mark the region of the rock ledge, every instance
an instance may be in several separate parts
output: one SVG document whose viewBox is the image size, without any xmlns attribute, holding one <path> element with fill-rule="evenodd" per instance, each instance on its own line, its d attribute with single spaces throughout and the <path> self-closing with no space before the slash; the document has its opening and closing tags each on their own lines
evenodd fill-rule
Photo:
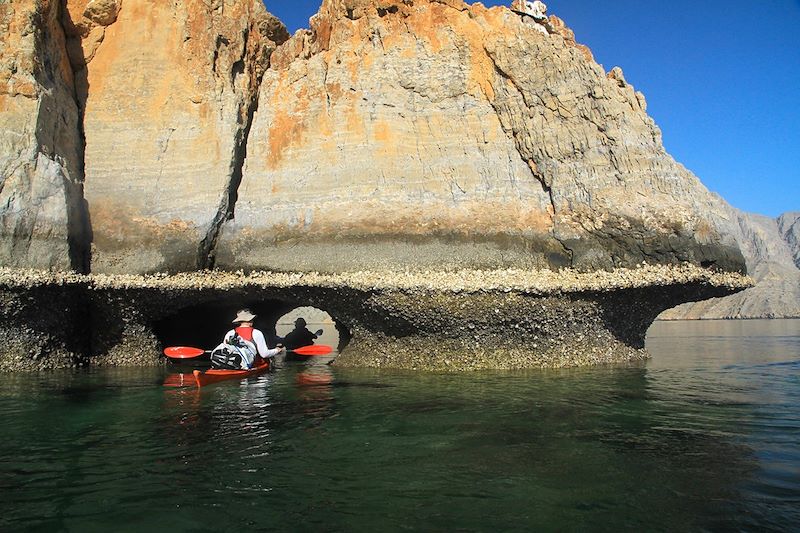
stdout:
<svg viewBox="0 0 800 533">
<path fill-rule="evenodd" d="M 307 304 L 328 311 L 350 339 L 336 360 L 336 365 L 441 370 L 470 370 L 489 368 L 561 367 L 644 360 L 644 339 L 648 327 L 660 312 L 679 303 L 734 293 L 752 285 L 751 279 L 738 274 L 714 272 L 690 265 L 674 266 L 644 265 L 638 268 L 592 273 L 514 270 L 392 273 L 360 272 L 341 274 L 209 271 L 174 275 L 84 275 L 1 268 L 0 279 L 0 371 L 38 370 L 86 365 L 160 365 L 164 339 L 159 337 L 157 325 L 203 306 L 226 308 L 248 302 L 270 302 L 282 310 Z"/>
</svg>

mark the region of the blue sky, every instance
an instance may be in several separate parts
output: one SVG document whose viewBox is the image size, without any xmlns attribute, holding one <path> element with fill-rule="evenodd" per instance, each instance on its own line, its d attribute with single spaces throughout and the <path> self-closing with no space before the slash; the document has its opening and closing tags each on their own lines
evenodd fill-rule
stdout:
<svg viewBox="0 0 800 533">
<path fill-rule="evenodd" d="M 607 69 L 621 65 L 629 82 L 646 95 L 649 113 L 662 129 L 666 149 L 679 161 L 700 177 L 705 185 L 742 210 L 774 216 L 789 210 L 800 211 L 800 26 L 800 0 L 771 0 L 767 2 L 709 0 L 701 2 L 616 0 L 607 3 L 594 0 L 550 0 L 548 12 L 559 16 L 575 31 L 577 40 L 591 48 L 597 61 Z M 267 8 L 293 31 L 308 26 L 308 18 L 318 10 L 319 0 L 266 0 Z M 488 1 L 484 5 L 509 5 L 510 1 Z"/>
</svg>

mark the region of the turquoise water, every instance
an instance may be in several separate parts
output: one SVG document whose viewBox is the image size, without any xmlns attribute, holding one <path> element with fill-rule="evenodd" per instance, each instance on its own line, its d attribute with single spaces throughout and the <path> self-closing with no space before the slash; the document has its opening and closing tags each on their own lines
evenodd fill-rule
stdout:
<svg viewBox="0 0 800 533">
<path fill-rule="evenodd" d="M 647 343 L 655 357 L 642 366 L 553 371 L 445 375 L 339 370 L 323 364 L 288 363 L 276 372 L 241 382 L 220 383 L 201 391 L 162 387 L 167 370 L 104 370 L 24 376 L 0 374 L 0 531 L 200 531 L 245 530 L 341 531 L 409 530 L 448 531 L 793 530 L 800 524 L 800 321 L 777 321 L 656 323 Z"/>
</svg>

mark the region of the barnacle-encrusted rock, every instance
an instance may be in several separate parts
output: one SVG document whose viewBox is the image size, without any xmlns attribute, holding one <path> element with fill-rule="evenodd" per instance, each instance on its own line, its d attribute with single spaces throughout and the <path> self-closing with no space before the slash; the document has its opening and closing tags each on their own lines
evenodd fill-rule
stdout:
<svg viewBox="0 0 800 533">
<path fill-rule="evenodd" d="M 681 301 L 727 294 L 750 285 L 749 279 L 738 274 L 718 273 L 686 265 L 680 267 L 650 266 L 599 273 L 508 270 L 410 273 L 360 272 L 334 274 L 253 272 L 249 273 L 202 272 L 173 275 L 102 275 L 84 276 L 0 269 L 0 312 L 3 318 L 0 330 L 0 370 L 23 370 L 89 363 L 102 365 L 159 364 L 161 345 L 157 323 L 201 305 L 234 306 L 246 301 L 270 301 L 274 319 L 300 303 L 326 310 L 345 331 L 349 342 L 335 363 L 340 365 L 453 370 L 570 366 L 644 359 L 644 335 L 657 314 Z M 35 359 L 27 358 L 14 339 L 30 340 L 37 346 Z"/>
</svg>

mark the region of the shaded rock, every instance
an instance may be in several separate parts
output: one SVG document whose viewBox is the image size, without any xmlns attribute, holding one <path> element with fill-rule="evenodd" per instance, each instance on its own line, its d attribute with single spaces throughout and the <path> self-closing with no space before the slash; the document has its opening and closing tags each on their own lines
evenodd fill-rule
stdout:
<svg viewBox="0 0 800 533">
<path fill-rule="evenodd" d="M 645 359 L 644 340 L 647 329 L 657 313 L 680 302 L 727 294 L 749 286 L 749 279 L 736 274 L 724 274 L 686 265 L 680 267 L 654 266 L 597 273 L 538 271 L 473 271 L 412 273 L 360 272 L 338 274 L 257 272 L 252 274 L 212 272 L 146 276 L 122 275 L 79 276 L 0 268 L 0 371 L 44 369 L 90 363 L 103 366 L 157 365 L 164 362 L 161 352 L 165 338 L 158 325 L 167 322 L 170 342 L 190 345 L 202 337 L 204 345 L 214 345 L 229 326 L 230 314 L 244 302 L 264 308 L 271 328 L 282 314 L 303 304 L 329 312 L 346 342 L 337 365 L 457 370 L 488 368 L 562 367 Z M 224 308 L 219 324 L 210 324 L 211 337 L 190 322 L 185 330 L 188 337 L 174 337 L 178 318 L 194 309 L 204 316 Z"/>
<path fill-rule="evenodd" d="M 87 317 L 89 313 L 88 296 L 84 285 L 78 280 L 73 279 L 66 282 L 59 280 L 44 284 L 0 284 L 0 372 L 19 371 L 34 371 L 64 368 L 73 368 L 87 364 L 89 359 L 89 342 Z"/>
<path fill-rule="evenodd" d="M 756 282 L 755 286 L 732 296 L 684 305 L 666 312 L 659 318 L 672 320 L 686 319 L 800 318 L 800 270 L 797 265 L 797 214 L 788 213 L 776 219 L 742 212 L 725 204 L 727 216 L 732 220 L 729 233 L 735 236 L 747 261 L 748 271 Z"/>
<path fill-rule="evenodd" d="M 781 215 L 778 219 L 778 227 L 783 239 L 789 246 L 795 265 L 800 269 L 800 212 L 791 212 Z"/>
</svg>

